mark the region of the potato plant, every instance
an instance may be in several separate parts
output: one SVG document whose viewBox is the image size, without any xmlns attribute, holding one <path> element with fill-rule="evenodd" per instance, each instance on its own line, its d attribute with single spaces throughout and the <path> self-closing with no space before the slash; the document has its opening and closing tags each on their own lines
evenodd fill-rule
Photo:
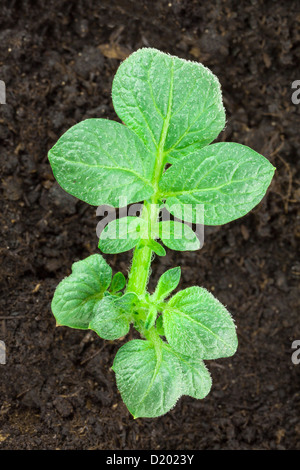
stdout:
<svg viewBox="0 0 300 470">
<path fill-rule="evenodd" d="M 133 249 L 133 257 L 127 280 L 120 271 L 112 277 L 112 269 L 99 253 L 73 264 L 71 275 L 61 281 L 54 294 L 52 310 L 58 324 L 79 329 L 90 329 L 106 340 L 114 340 L 126 336 L 132 324 L 142 338 L 129 341 L 118 350 L 112 366 L 120 394 L 133 417 L 157 417 L 168 412 L 183 394 L 202 400 L 211 390 L 211 377 L 203 361 L 232 356 L 237 348 L 236 326 L 226 308 L 207 290 L 196 285 L 172 294 L 180 282 L 180 266 L 169 269 L 161 276 L 153 293 L 147 291 L 151 263 L 154 254 L 163 257 L 166 253 L 164 246 L 172 250 L 196 250 L 200 248 L 200 242 L 191 227 L 179 221 L 209 225 L 222 225 L 243 216 L 261 201 L 273 177 L 274 168 L 266 158 L 244 145 L 224 142 L 210 144 L 225 127 L 225 115 L 219 82 L 212 72 L 201 64 L 174 57 L 151 48 L 143 48 L 130 55 L 120 66 L 113 80 L 112 97 L 114 108 L 122 123 L 104 119 L 88 119 L 73 126 L 57 142 L 49 152 L 49 158 L 55 178 L 65 191 L 87 203 L 96 206 L 107 204 L 115 208 L 143 201 L 142 211 L 139 216 L 130 216 L 111 221 L 100 234 L 99 249 L 106 254 L 118 253 Z M 175 217 L 167 221 L 158 216 L 163 207 Z"/>
</svg>

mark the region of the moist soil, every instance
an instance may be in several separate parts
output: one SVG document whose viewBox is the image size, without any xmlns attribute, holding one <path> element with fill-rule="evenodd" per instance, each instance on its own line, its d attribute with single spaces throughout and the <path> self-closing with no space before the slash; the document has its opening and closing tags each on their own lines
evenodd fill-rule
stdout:
<svg viewBox="0 0 300 470">
<path fill-rule="evenodd" d="M 299 294 L 300 263 L 297 254 L 300 232 L 296 219 L 299 210 L 300 106 L 292 102 L 292 81 L 299 80 L 300 40 L 300 11 L 298 2 L 255 0 L 247 2 L 224 0 L 205 2 L 189 0 L 147 1 L 114 0 L 95 2 L 88 0 L 51 0 L 47 1 L 11 0 L 1 2 L 0 23 L 0 79 L 6 83 L 6 104 L 0 105 L 1 173 L 0 338 L 6 344 L 6 364 L 0 365 L 0 448 L 5 449 L 167 449 L 299 449 L 300 425 L 299 365 L 292 363 L 292 341 L 300 339 Z M 220 227 L 206 227 L 204 247 L 197 252 L 180 253 L 169 250 L 166 257 L 155 258 L 149 289 L 153 289 L 158 278 L 167 268 L 182 266 L 181 289 L 196 284 L 209 289 L 231 312 L 238 328 L 239 348 L 234 357 L 207 362 L 213 381 L 212 392 L 202 401 L 183 396 L 172 411 L 160 418 L 134 420 L 122 402 L 111 366 L 116 351 L 126 341 L 104 341 L 93 332 L 56 328 L 50 305 L 55 287 L 62 278 L 69 274 L 72 263 L 98 252 L 96 229 L 99 220 L 96 209 L 66 194 L 55 182 L 47 157 L 47 151 L 68 128 L 85 118 L 102 117 L 118 120 L 111 102 L 112 79 L 121 61 L 138 48 L 150 46 L 184 58 L 202 62 L 218 76 L 222 86 L 228 122 L 218 140 L 244 143 L 266 156 L 277 169 L 273 182 L 262 202 L 245 217 Z M 127 273 L 133 255 L 129 253 L 104 256 L 115 272 Z"/>
</svg>

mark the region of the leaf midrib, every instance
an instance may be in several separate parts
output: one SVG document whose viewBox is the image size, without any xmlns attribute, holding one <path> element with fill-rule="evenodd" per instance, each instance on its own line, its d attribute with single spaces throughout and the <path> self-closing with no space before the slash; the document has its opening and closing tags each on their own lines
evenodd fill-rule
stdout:
<svg viewBox="0 0 300 470">
<path fill-rule="evenodd" d="M 221 185 L 216 187 L 204 188 L 197 188 L 190 190 L 183 190 L 171 192 L 162 192 L 160 193 L 161 197 L 175 197 L 183 195 L 193 194 L 197 193 L 214 191 L 218 191 L 223 188 L 232 184 L 238 183 L 249 182 L 254 180 L 256 178 L 250 178 L 239 180 L 231 180 Z"/>
<path fill-rule="evenodd" d="M 163 123 L 161 134 L 156 154 L 154 171 L 153 176 L 152 183 L 155 189 L 156 194 L 158 190 L 159 179 L 160 180 L 164 165 L 165 161 L 164 147 L 168 132 L 171 116 L 173 97 L 174 75 L 174 62 L 172 59 L 171 68 L 170 87 L 169 91 L 168 102 L 168 107 L 166 116 Z"/>
<path fill-rule="evenodd" d="M 221 337 L 216 334 L 206 326 L 197 320 L 196 320 L 189 315 L 187 314 L 183 311 L 179 309 L 169 306 L 164 310 L 163 314 L 168 313 L 172 314 L 174 312 L 182 316 L 192 322 L 195 323 L 202 328 L 207 331 L 218 340 L 222 342 L 227 348 L 228 346 L 230 350 L 234 350 L 234 348 L 229 344 L 224 341 Z"/>
<path fill-rule="evenodd" d="M 131 173 L 139 179 L 143 181 L 147 186 L 152 186 L 150 181 L 145 178 L 138 173 L 131 169 L 120 167 L 111 166 L 96 164 L 90 164 L 86 162 L 78 161 L 72 161 L 63 157 L 59 156 L 56 156 L 56 159 L 61 159 L 67 162 L 72 165 L 80 165 L 85 166 L 90 168 L 105 169 L 113 171 L 122 171 L 126 172 Z"/>
</svg>

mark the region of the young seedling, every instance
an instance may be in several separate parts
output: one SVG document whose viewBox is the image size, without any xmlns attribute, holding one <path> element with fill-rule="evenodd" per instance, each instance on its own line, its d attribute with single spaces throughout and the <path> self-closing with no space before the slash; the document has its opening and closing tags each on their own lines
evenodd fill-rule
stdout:
<svg viewBox="0 0 300 470">
<path fill-rule="evenodd" d="M 129 341 L 119 349 L 113 363 L 118 389 L 131 414 L 135 417 L 156 417 L 167 413 L 183 394 L 202 400 L 209 392 L 211 387 L 211 377 L 203 361 L 232 356 L 237 348 L 236 326 L 226 308 L 203 287 L 190 287 L 171 295 L 180 282 L 180 268 L 176 267 L 165 272 L 160 278 L 153 294 L 147 293 L 147 287 L 153 253 L 163 257 L 166 252 L 158 239 L 173 250 L 197 250 L 200 246 L 198 238 L 190 227 L 177 221 L 160 221 L 160 208 L 165 207 L 177 219 L 209 225 L 225 224 L 246 214 L 261 201 L 271 181 L 275 169 L 264 157 L 251 149 L 238 143 L 211 143 L 225 127 L 225 116 L 219 82 L 212 72 L 199 63 L 187 61 L 150 48 L 144 48 L 135 52 L 121 64 L 114 78 L 112 89 L 112 100 L 117 114 L 124 124 L 104 119 L 88 119 L 75 125 L 64 134 L 49 152 L 49 158 L 55 178 L 64 190 L 89 204 L 96 206 L 107 204 L 117 208 L 122 200 L 129 204 L 143 201 L 143 208 L 139 217 L 126 217 L 110 222 L 101 233 L 99 247 L 103 253 L 118 253 L 135 248 L 128 280 L 119 272 L 112 279 L 112 270 L 100 254 L 95 254 L 73 264 L 72 273 L 57 286 L 52 303 L 52 310 L 58 324 L 73 328 L 94 330 L 102 339 L 113 340 L 126 336 L 132 323 L 142 338 Z"/>
</svg>

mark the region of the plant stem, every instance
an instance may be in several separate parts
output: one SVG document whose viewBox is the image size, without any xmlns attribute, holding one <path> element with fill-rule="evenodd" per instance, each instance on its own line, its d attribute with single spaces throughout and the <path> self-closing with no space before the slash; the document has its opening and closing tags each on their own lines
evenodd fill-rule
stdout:
<svg viewBox="0 0 300 470">
<path fill-rule="evenodd" d="M 150 273 L 150 269 L 152 257 L 152 249 L 145 244 L 140 244 L 135 248 L 128 282 L 127 291 L 136 293 L 138 296 L 142 296 L 145 292 L 147 286 L 148 280 Z M 148 237 L 150 237 L 152 232 L 153 225 L 157 222 L 158 214 L 158 208 L 156 203 L 149 202 L 145 201 L 143 211 L 141 217 L 147 221 L 148 229 Z"/>
</svg>

